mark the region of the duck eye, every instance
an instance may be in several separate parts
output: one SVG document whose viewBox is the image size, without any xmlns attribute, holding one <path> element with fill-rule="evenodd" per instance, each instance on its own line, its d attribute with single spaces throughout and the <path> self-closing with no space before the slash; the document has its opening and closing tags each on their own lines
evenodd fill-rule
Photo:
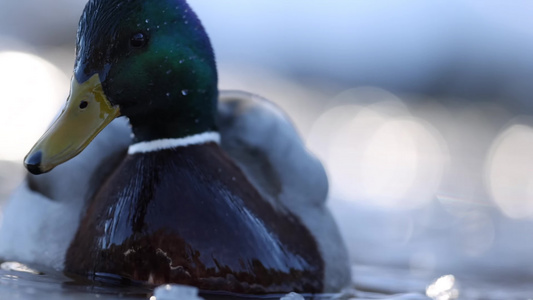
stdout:
<svg viewBox="0 0 533 300">
<path fill-rule="evenodd" d="M 88 102 L 86 101 L 81 101 L 79 107 L 80 109 L 84 109 L 87 108 L 88 104 Z"/>
<path fill-rule="evenodd" d="M 143 47 L 146 43 L 147 40 L 145 35 L 144 34 L 139 32 L 140 33 L 136 33 L 131 37 L 130 41 L 130 45 L 133 47 L 138 48 Z"/>
</svg>

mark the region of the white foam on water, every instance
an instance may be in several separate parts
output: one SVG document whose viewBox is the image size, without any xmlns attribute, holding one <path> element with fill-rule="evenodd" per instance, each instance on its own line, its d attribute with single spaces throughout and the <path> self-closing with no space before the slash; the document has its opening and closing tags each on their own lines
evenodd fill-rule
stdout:
<svg viewBox="0 0 533 300">
<path fill-rule="evenodd" d="M 166 284 L 168 285 L 163 285 L 156 288 L 154 292 L 154 296 L 149 299 L 152 300 L 174 300 L 178 299 L 183 300 L 200 300 L 204 299 L 200 297 L 198 295 L 199 290 L 195 287 L 175 284 Z"/>
</svg>

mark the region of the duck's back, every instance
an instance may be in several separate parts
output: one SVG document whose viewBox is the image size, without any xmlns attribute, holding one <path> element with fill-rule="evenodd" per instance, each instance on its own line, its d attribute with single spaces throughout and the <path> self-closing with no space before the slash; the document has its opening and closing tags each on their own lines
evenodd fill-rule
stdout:
<svg viewBox="0 0 533 300">
<path fill-rule="evenodd" d="M 268 202 L 264 201 L 240 170 L 215 143 L 210 143 L 153 152 L 128 155 L 89 203 L 79 229 L 67 253 L 65 265 L 67 271 L 92 275 L 106 273 L 118 275 L 135 280 L 148 281 L 156 284 L 172 282 L 195 285 L 202 289 L 252 293 L 303 291 L 308 292 L 321 292 L 323 288 L 324 265 L 315 240 L 299 219 L 286 210 L 275 208 Z"/>
</svg>

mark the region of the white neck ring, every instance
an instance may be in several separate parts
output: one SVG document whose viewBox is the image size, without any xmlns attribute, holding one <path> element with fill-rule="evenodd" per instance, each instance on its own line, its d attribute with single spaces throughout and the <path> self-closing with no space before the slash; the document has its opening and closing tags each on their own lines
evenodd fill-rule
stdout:
<svg viewBox="0 0 533 300">
<path fill-rule="evenodd" d="M 131 155 L 139 153 L 144 153 L 155 152 L 163 150 L 176 148 L 181 147 L 185 147 L 193 145 L 199 145 L 208 143 L 212 142 L 220 144 L 220 134 L 217 132 L 206 132 L 197 134 L 181 138 L 169 139 L 162 139 L 145 142 L 136 143 L 129 146 L 128 153 Z"/>
</svg>

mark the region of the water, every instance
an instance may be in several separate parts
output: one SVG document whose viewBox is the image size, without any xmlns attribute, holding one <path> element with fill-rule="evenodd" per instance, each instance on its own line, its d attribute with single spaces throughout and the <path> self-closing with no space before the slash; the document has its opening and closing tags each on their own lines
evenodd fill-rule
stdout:
<svg viewBox="0 0 533 300">
<path fill-rule="evenodd" d="M 446 300 L 460 299 L 471 300 L 497 300 L 532 299 L 533 289 L 527 280 L 517 281 L 508 280 L 493 282 L 473 277 L 447 274 L 437 278 L 429 276 L 415 276 L 409 270 L 359 265 L 353 267 L 354 278 L 352 287 L 339 294 L 314 296 L 304 295 L 306 299 L 322 300 L 329 299 L 371 299 L 394 300 L 416 300 L 423 299 Z M 140 286 L 132 287 L 126 287 L 107 282 L 107 284 L 93 284 L 81 279 L 70 278 L 59 272 L 49 270 L 36 274 L 35 270 L 20 268 L 16 264 L 13 271 L 12 263 L 4 263 L 0 272 L 0 299 L 16 299 L 25 300 L 42 299 L 45 294 L 47 299 L 67 300 L 72 299 L 100 299 L 115 300 L 154 299 L 169 300 L 178 299 L 189 300 L 183 296 L 173 298 L 172 294 L 160 292 L 157 299 L 150 288 Z M 297 300 L 296 294 L 291 298 L 286 295 L 276 295 L 260 297 L 247 295 L 215 294 L 199 293 L 202 298 L 208 300 L 237 299 L 278 299 L 282 297 L 286 299 Z"/>
</svg>

